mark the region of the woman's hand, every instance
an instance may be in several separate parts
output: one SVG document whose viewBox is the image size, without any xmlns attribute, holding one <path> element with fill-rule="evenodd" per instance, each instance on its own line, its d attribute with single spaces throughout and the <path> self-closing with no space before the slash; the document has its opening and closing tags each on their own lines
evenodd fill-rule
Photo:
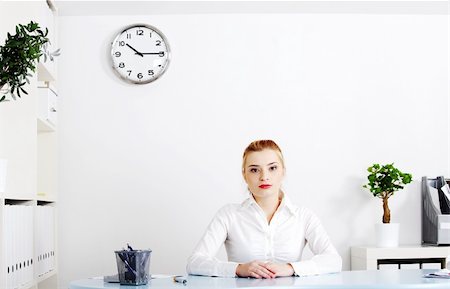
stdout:
<svg viewBox="0 0 450 289">
<path fill-rule="evenodd" d="M 236 269 L 236 274 L 240 277 L 251 277 L 260 279 L 263 278 L 268 278 L 266 279 L 274 278 L 276 277 L 275 273 L 271 271 L 266 267 L 267 263 L 264 261 L 260 261 L 256 260 L 248 263 L 243 264 L 239 264 Z"/>
<path fill-rule="evenodd" d="M 290 276 L 294 275 L 294 270 L 291 264 L 287 263 L 286 264 L 280 263 L 275 263 L 264 261 L 253 261 L 248 263 L 243 264 L 239 264 L 236 270 L 236 274 L 240 277 L 251 277 L 260 279 L 261 278 L 265 278 L 269 279 L 270 278 Z"/>
<path fill-rule="evenodd" d="M 271 272 L 275 273 L 275 277 L 285 277 L 294 275 L 295 272 L 291 264 L 289 263 L 277 263 L 267 262 L 269 263 L 265 263 L 265 268 Z"/>
</svg>

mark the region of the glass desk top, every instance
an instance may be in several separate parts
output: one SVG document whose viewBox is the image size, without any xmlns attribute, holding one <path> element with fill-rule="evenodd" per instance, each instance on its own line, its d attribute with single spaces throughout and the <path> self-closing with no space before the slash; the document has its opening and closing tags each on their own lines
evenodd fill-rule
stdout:
<svg viewBox="0 0 450 289">
<path fill-rule="evenodd" d="M 209 277 L 197 276 L 187 276 L 187 284 L 175 283 L 172 278 L 164 278 L 152 279 L 147 285 L 137 286 L 126 286 L 115 283 L 105 283 L 103 279 L 97 278 L 78 280 L 71 282 L 69 288 L 72 289 L 102 289 L 106 288 L 111 289 L 115 288 L 120 289 L 154 289 L 197 288 L 220 289 L 251 288 L 255 289 L 267 287 L 284 288 L 302 288 L 319 289 L 323 288 L 332 289 L 341 289 L 345 288 L 352 289 L 388 289 L 393 288 L 397 289 L 428 288 L 450 288 L 450 279 L 424 278 L 423 275 L 437 270 L 371 270 L 367 271 L 345 271 L 340 273 L 305 277 L 283 277 L 272 279 L 230 278 Z"/>
</svg>

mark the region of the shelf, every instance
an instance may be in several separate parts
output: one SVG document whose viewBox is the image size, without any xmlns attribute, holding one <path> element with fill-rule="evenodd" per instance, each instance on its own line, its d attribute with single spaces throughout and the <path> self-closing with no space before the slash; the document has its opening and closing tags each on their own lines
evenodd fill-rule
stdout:
<svg viewBox="0 0 450 289">
<path fill-rule="evenodd" d="M 50 132 L 56 130 L 57 118 L 57 95 L 54 88 L 49 85 L 48 87 L 38 87 L 38 98 L 37 117 L 38 121 L 37 126 L 38 132 Z"/>
<path fill-rule="evenodd" d="M 375 247 L 351 247 L 351 270 L 377 270 L 381 265 L 392 264 L 409 264 L 436 263 L 445 264 L 447 258 L 450 254 L 450 247 L 431 247 L 417 245 L 415 246 L 407 246 L 387 248 Z"/>
<path fill-rule="evenodd" d="M 1 148 L 0 157 L 8 160 L 5 188 L 1 187 L 0 200 L 0 289 L 12 288 L 17 289 L 57 289 L 57 229 L 57 176 L 58 172 L 57 95 L 57 57 L 54 62 L 42 57 L 36 65 L 35 73 L 30 77 L 28 101 L 10 102 L 0 105 L 0 120 L 4 123 L 10 124 L 0 131 Z M 57 49 L 57 22 L 54 0 L 39 0 L 24 4 L 10 4 L 1 21 L 1 33 L 14 32 L 10 30 L 25 19 L 30 19 L 39 24 L 42 29 L 48 28 L 47 38 L 51 41 L 47 49 L 52 52 Z M 12 271 L 10 267 L 22 261 L 26 260 L 27 265 Z M 32 265 L 27 262 L 33 260 Z"/>
<path fill-rule="evenodd" d="M 57 274 L 57 270 L 55 269 L 53 270 L 52 270 L 40 276 L 37 276 L 35 279 L 37 283 L 40 283 L 56 275 Z"/>
<path fill-rule="evenodd" d="M 46 120 L 44 120 L 38 117 L 37 120 L 37 131 L 40 132 L 52 132 L 56 131 L 56 127 L 52 124 Z"/>
<path fill-rule="evenodd" d="M 44 63 L 43 62 L 39 62 L 37 71 L 38 81 L 42 81 L 51 82 L 55 81 L 56 79 L 54 71 L 54 63 L 50 61 L 48 61 Z"/>
<path fill-rule="evenodd" d="M 446 256 L 450 254 L 450 247 L 444 247 L 422 246 L 419 245 L 415 246 L 405 246 L 388 248 L 370 247 L 351 247 L 351 255 L 355 257 L 371 259 L 387 259 L 415 257 L 416 258 L 433 258 L 437 257 Z"/>
<path fill-rule="evenodd" d="M 32 288 L 37 284 L 33 281 L 28 283 L 27 283 L 16 288 L 17 289 L 27 289 Z"/>
</svg>

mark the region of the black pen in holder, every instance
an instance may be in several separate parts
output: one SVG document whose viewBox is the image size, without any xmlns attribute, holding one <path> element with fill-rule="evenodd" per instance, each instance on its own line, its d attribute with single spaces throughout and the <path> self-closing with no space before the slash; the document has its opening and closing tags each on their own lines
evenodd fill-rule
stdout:
<svg viewBox="0 0 450 289">
<path fill-rule="evenodd" d="M 119 251 L 115 251 L 118 271 L 119 281 L 121 285 L 143 285 L 147 284 L 150 277 L 149 271 L 151 250 L 123 250 Z"/>
</svg>

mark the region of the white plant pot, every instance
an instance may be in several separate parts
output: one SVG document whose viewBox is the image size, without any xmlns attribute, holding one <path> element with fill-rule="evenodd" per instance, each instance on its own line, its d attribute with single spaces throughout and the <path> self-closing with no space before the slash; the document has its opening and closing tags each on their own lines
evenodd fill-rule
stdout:
<svg viewBox="0 0 450 289">
<path fill-rule="evenodd" d="M 399 224 L 397 223 L 380 223 L 382 224 L 377 224 L 375 225 L 376 237 L 376 246 L 379 247 L 398 247 L 399 243 Z"/>
<path fill-rule="evenodd" d="M 0 193 L 4 193 L 6 190 L 6 182 L 7 164 L 7 160 L 5 159 L 0 159 Z"/>
</svg>

